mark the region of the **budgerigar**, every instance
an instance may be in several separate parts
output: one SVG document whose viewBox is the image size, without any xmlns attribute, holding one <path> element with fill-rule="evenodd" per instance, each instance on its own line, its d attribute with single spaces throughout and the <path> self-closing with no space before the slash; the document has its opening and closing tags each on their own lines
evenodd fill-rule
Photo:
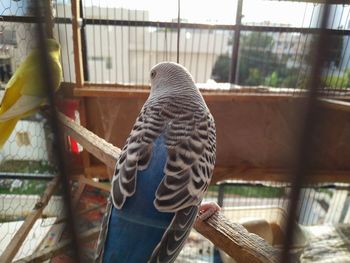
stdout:
<svg viewBox="0 0 350 263">
<path fill-rule="evenodd" d="M 7 84 L 3 98 L 0 105 L 0 150 L 5 143 L 15 127 L 18 120 L 27 116 L 37 111 L 46 101 L 46 88 L 44 85 L 42 70 L 40 70 L 40 50 L 36 49 L 31 52 L 21 64 L 16 71 Z M 54 82 L 54 88 L 57 90 L 62 79 L 62 70 L 60 62 L 60 45 L 55 39 L 47 39 L 46 41 L 48 49 L 52 72 L 52 78 Z"/>
<path fill-rule="evenodd" d="M 112 181 L 111 196 L 107 205 L 107 210 L 102 225 L 97 251 L 96 262 L 124 262 L 133 263 L 160 262 L 165 263 L 174 261 L 178 255 L 195 221 L 201 202 L 210 182 L 214 167 L 216 148 L 216 134 L 214 120 L 190 73 L 181 65 L 170 62 L 163 62 L 153 67 L 150 74 L 151 84 L 150 94 L 141 111 L 121 153 Z"/>
</svg>

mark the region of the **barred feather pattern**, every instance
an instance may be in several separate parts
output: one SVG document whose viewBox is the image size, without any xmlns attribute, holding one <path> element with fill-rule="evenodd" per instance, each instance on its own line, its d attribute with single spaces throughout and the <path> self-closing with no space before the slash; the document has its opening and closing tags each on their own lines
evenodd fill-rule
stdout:
<svg viewBox="0 0 350 263">
<path fill-rule="evenodd" d="M 214 120 L 207 107 L 202 96 L 187 71 L 178 68 L 177 64 L 169 63 L 164 63 L 163 71 L 167 76 L 164 83 L 160 82 L 158 86 L 162 88 L 152 90 L 150 96 L 143 107 L 127 140 L 116 166 L 115 174 L 112 180 L 111 198 L 115 207 L 121 209 L 127 198 L 135 194 L 137 172 L 146 169 L 152 157 L 153 141 L 163 133 L 168 152 L 168 156 L 164 169 L 164 177 L 155 194 L 154 205 L 159 212 L 174 212 L 175 216 L 167 229 L 158 245 L 154 250 L 149 262 L 173 262 L 183 246 L 197 215 L 198 208 L 209 185 L 215 164 L 216 142 L 216 136 Z M 175 68 L 178 72 L 171 72 Z"/>
<path fill-rule="evenodd" d="M 136 176 L 138 170 L 146 169 L 151 158 L 153 141 L 162 133 L 164 133 L 169 154 L 164 170 L 165 176 L 158 188 L 156 193 L 155 206 L 161 212 L 175 212 L 193 205 L 199 205 L 210 182 L 214 166 L 216 145 L 215 140 L 215 127 L 213 119 L 207 108 L 202 105 L 195 105 L 191 99 L 185 97 L 179 99 L 181 106 L 174 102 L 174 98 L 165 98 L 152 105 L 146 104 L 139 115 L 122 151 L 116 167 L 115 175 L 112 182 L 112 196 L 115 207 L 121 209 L 126 199 L 134 194 L 136 187 Z"/>
<path fill-rule="evenodd" d="M 103 257 L 103 250 L 105 241 L 107 237 L 109 221 L 110 219 L 110 215 L 112 208 L 113 204 L 110 197 L 107 200 L 106 210 L 105 215 L 102 220 L 101 225 L 101 229 L 99 235 L 99 237 L 97 241 L 96 250 L 94 261 L 96 263 L 102 263 Z"/>
</svg>

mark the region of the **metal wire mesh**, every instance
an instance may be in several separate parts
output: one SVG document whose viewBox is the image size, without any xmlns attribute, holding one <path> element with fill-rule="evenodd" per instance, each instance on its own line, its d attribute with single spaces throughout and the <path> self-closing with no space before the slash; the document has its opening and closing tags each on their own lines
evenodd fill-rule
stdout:
<svg viewBox="0 0 350 263">
<path fill-rule="evenodd" d="M 236 14 L 236 8 L 233 2 L 222 4 L 232 7 L 223 19 L 216 13 L 208 18 L 196 18 L 185 13 L 180 25 L 179 62 L 190 70 L 196 82 L 207 84 L 199 87 L 222 88 L 228 89 L 232 86 L 217 83 L 229 83 L 230 66 L 233 55 L 232 50 L 234 32 L 239 29 L 241 33 L 239 41 L 238 66 L 234 83 L 244 86 L 265 86 L 265 91 L 295 93 L 304 89 L 311 62 L 309 54 L 314 42 L 314 37 L 320 25 L 319 17 L 324 4 L 297 2 L 274 2 L 256 1 L 243 3 L 242 24 L 234 25 L 234 18 Z M 82 27 L 86 36 L 86 69 L 91 83 L 119 83 L 148 84 L 148 71 L 154 64 L 165 60 L 176 61 L 177 45 L 177 33 L 176 14 L 169 12 L 164 15 L 155 16 L 151 1 L 149 6 L 132 9 L 132 4 L 84 0 L 82 4 L 83 17 Z M 324 95 L 334 95 L 335 91 L 347 91 L 349 85 L 348 74 L 350 55 L 348 51 L 349 33 L 349 5 L 332 5 L 328 28 L 335 41 L 331 54 L 327 61 L 327 68 L 323 73 Z M 277 16 L 273 19 L 255 14 L 256 7 L 263 8 L 288 8 L 293 10 L 294 20 Z M 56 7 L 56 16 L 61 19 L 70 17 L 69 1 L 58 1 Z M 60 40 L 66 43 L 67 50 L 72 50 L 69 27 L 67 31 L 67 24 L 59 24 Z M 69 56 L 62 56 L 72 69 L 72 54 L 65 53 Z M 206 1 L 203 10 L 208 10 L 212 3 Z M 72 71 L 68 70 L 70 77 L 65 80 L 74 80 Z"/>
<path fill-rule="evenodd" d="M 56 172 L 55 166 L 52 155 L 51 139 L 52 133 L 46 119 L 41 113 L 37 112 L 28 117 L 18 121 L 11 135 L 0 150 L 0 230 L 1 234 L 0 249 L 0 256 L 19 228 L 35 206 L 47 187 L 48 180 L 52 179 Z M 0 101 L 2 101 L 7 83 L 23 60 L 36 45 L 36 37 L 34 23 L 26 23 L 6 21 L 3 17 L 33 17 L 32 7 L 28 1 L 0 1 Z M 62 199 L 59 194 L 53 197 L 43 213 L 42 217 L 36 222 L 15 256 L 14 260 L 30 255 L 37 249 L 42 238 L 51 226 L 55 218 L 63 212 Z"/>
<path fill-rule="evenodd" d="M 177 25 L 170 19 L 176 17 L 175 13 L 168 18 L 153 20 L 148 10 L 136 10 L 106 2 L 87 0 L 83 2 L 83 15 L 82 26 L 85 36 L 85 68 L 87 72 L 86 77 L 91 83 L 148 84 L 148 72 L 153 65 L 164 60 L 176 61 L 177 45 Z M 245 86 L 261 86 L 257 90 L 265 92 L 285 92 L 298 95 L 305 87 L 311 66 L 309 52 L 314 45 L 314 37 L 320 24 L 318 19 L 322 4 L 296 2 L 292 4 L 299 7 L 298 12 L 294 14 L 299 24 L 273 24 L 262 21 L 254 24 L 248 21 L 250 9 L 243 4 L 243 17 L 239 42 L 238 65 L 235 83 Z M 47 127 L 46 120 L 40 113 L 21 121 L 16 126 L 15 131 L 0 152 L 1 191 L 0 218 L 4 223 L 0 224 L 0 232 L 4 234 L 6 244 L 21 223 L 17 221 L 27 216 L 27 210 L 35 205 L 38 197 L 45 189 L 46 181 L 22 179 L 25 173 L 27 177 L 55 172 L 50 155 L 50 131 Z M 191 72 L 201 88 L 220 88 L 229 89 L 230 69 L 234 31 L 238 28 L 233 19 L 224 23 L 192 20 L 183 20 L 180 32 L 179 61 Z M 290 186 L 273 182 L 253 182 L 249 183 L 234 182 L 210 188 L 204 200 L 221 202 L 226 216 L 233 221 L 257 219 L 270 220 L 276 225 L 278 233 L 282 232 L 285 222 Z M 298 226 L 304 229 L 330 224 L 350 224 L 349 195 L 349 185 L 333 185 L 312 185 L 302 188 L 298 211 Z M 32 10 L 22 1 L 0 1 L 0 77 L 2 88 L 23 59 L 35 45 L 35 36 L 32 22 L 25 23 L 1 21 L 1 17 L 32 17 Z M 334 95 L 338 92 L 347 92 L 350 86 L 349 19 L 350 10 L 349 5 L 332 5 L 328 28 L 336 39 L 321 79 L 325 85 L 322 95 Z M 75 82 L 72 34 L 70 1 L 63 0 L 54 3 L 55 28 L 53 33 L 62 45 L 61 58 L 64 82 Z M 218 253 L 211 243 L 202 238 L 197 234 L 192 234 L 177 262 L 213 262 Z M 55 197 L 44 215 L 50 218 L 40 220 L 33 228 L 18 254 L 17 258 L 30 254 L 37 248 L 38 243 L 31 243 L 49 226 L 53 224 L 53 218 L 63 213 L 60 197 Z M 308 245 L 304 245 L 305 238 L 300 237 L 301 246 L 306 247 L 304 261 L 312 259 L 312 240 Z M 227 11 L 235 18 L 236 12 L 234 7 Z M 276 235 L 276 244 L 281 244 L 283 237 Z M 271 2 L 275 5 L 285 5 L 284 2 Z M 348 230 L 344 228 L 341 233 L 345 237 Z M 260 5 L 269 5 L 272 3 L 261 1 Z M 6 175 L 11 175 L 11 179 L 6 179 Z M 334 262 L 341 262 L 338 257 Z"/>
</svg>

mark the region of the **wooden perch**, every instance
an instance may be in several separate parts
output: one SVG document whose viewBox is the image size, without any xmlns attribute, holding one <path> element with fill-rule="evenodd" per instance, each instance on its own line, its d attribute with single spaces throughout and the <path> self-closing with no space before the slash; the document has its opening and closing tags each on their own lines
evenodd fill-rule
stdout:
<svg viewBox="0 0 350 263">
<path fill-rule="evenodd" d="M 114 146 L 103 139 L 99 137 L 82 126 L 81 126 L 61 113 L 58 113 L 59 118 L 66 134 L 72 137 L 80 144 L 90 153 L 104 163 L 109 167 L 114 169 L 117 160 L 121 151 L 120 149 Z"/>
<path fill-rule="evenodd" d="M 214 245 L 222 250 L 238 262 L 253 263 L 275 263 L 279 262 L 278 259 L 279 251 L 271 246 L 266 241 L 255 234 L 249 232 L 240 224 L 231 222 L 219 212 L 218 212 L 204 222 L 203 221 L 197 220 L 194 228 L 201 234 L 212 242 Z"/>
<path fill-rule="evenodd" d="M 57 244 L 43 249 L 29 256 L 22 258 L 21 259 L 14 262 L 15 263 L 41 262 L 53 258 L 53 257 L 63 253 L 64 252 L 70 247 L 72 241 L 73 240 L 69 239 L 60 242 Z M 79 242 L 84 243 L 91 241 L 97 238 L 99 234 L 100 229 L 101 228 L 97 227 L 83 233 L 78 239 Z"/>
<path fill-rule="evenodd" d="M 219 213 L 217 213 L 205 222 L 199 222 L 195 225 L 195 229 L 204 236 L 214 243 L 217 247 L 221 249 L 229 255 L 235 258 L 239 262 L 258 263 L 270 263 L 277 262 L 277 257 L 278 251 L 271 246 L 264 240 L 258 236 L 247 231 L 242 225 L 229 222 L 224 216 Z M 61 121 L 67 134 L 71 136 L 81 144 L 85 149 L 111 168 L 114 168 L 118 157 L 120 153 L 120 149 L 108 143 L 83 127 L 61 114 L 59 114 L 60 121 Z M 110 186 L 104 184 L 104 190 L 108 190 Z M 89 181 L 84 179 L 84 183 L 92 184 Z"/>
<path fill-rule="evenodd" d="M 11 241 L 8 245 L 3 253 L 0 257 L 0 263 L 7 263 L 12 262 L 12 260 L 15 256 L 36 221 L 41 215 L 44 209 L 48 203 L 51 197 L 57 188 L 59 184 L 59 177 L 55 177 L 48 185 L 44 193 L 36 204 L 32 211 L 26 218 L 24 222 L 14 236 Z"/>
<path fill-rule="evenodd" d="M 346 112 L 350 112 L 350 102 L 337 100 L 331 99 L 327 99 L 321 98 L 323 99 L 319 99 L 319 103 L 323 106 L 330 109 L 342 111 Z"/>
</svg>

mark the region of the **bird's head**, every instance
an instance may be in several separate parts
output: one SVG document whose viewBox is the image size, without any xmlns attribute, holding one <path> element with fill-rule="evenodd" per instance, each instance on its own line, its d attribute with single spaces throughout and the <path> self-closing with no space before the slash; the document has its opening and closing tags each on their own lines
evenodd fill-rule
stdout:
<svg viewBox="0 0 350 263">
<path fill-rule="evenodd" d="M 151 94 L 159 94 L 157 95 L 166 94 L 173 95 L 178 94 L 182 94 L 187 91 L 197 90 L 195 84 L 191 75 L 187 69 L 181 65 L 173 62 L 161 62 L 153 67 L 150 72 L 151 90 Z"/>
</svg>

